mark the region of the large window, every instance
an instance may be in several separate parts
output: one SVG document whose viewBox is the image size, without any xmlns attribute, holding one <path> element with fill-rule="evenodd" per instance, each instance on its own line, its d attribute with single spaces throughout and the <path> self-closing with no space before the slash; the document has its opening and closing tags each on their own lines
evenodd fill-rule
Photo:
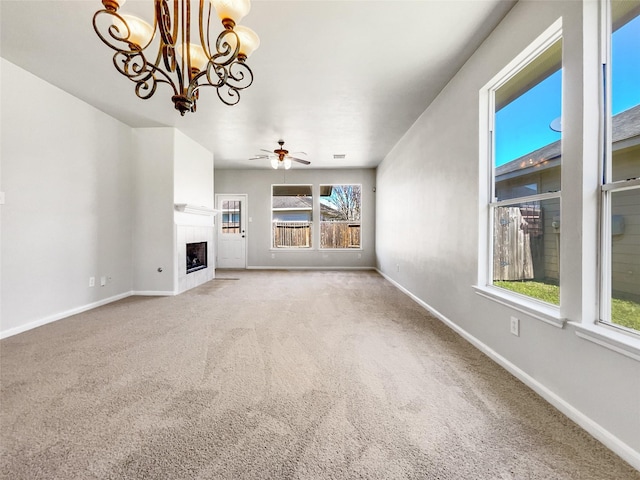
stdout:
<svg viewBox="0 0 640 480">
<path fill-rule="evenodd" d="M 313 204 L 312 185 L 272 185 L 272 248 L 289 248 L 293 249 L 304 248 L 311 248 L 312 244 Z"/>
<path fill-rule="evenodd" d="M 320 185 L 320 244 L 321 248 L 333 249 L 360 248 L 361 228 L 361 185 Z"/>
<path fill-rule="evenodd" d="M 497 79 L 489 89 L 491 193 L 489 197 L 489 259 L 487 284 L 542 302 L 559 306 L 560 271 L 561 197 L 562 133 L 561 111 L 562 103 L 562 40 L 558 27 L 544 38 L 539 39 L 529 55 Z"/>
<path fill-rule="evenodd" d="M 605 54 L 605 116 L 606 131 L 602 193 L 602 288 L 600 316 L 602 322 L 640 333 L 640 1 L 613 1 L 608 4 L 609 9 L 605 14 L 608 43 Z"/>
</svg>

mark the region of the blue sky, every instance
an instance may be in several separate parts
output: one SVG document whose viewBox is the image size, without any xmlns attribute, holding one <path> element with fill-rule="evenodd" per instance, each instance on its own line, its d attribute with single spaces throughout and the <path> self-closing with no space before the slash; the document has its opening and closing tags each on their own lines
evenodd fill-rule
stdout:
<svg viewBox="0 0 640 480">
<path fill-rule="evenodd" d="M 561 95 L 562 71 L 558 71 L 496 113 L 495 122 L 495 165 L 499 166 L 548 144 L 561 139 L 561 134 L 548 128 L 552 121 L 561 116 Z M 612 114 L 616 114 L 640 104 L 640 16 L 636 18 L 613 33 L 612 48 Z"/>
</svg>

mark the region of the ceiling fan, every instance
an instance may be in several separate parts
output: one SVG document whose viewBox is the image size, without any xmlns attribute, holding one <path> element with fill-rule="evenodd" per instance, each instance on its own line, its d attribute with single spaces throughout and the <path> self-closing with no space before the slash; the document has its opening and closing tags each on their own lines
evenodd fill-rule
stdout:
<svg viewBox="0 0 640 480">
<path fill-rule="evenodd" d="M 280 147 L 272 151 L 264 149 L 260 149 L 260 150 L 269 154 L 259 154 L 249 159 L 250 160 L 270 159 L 272 168 L 276 169 L 281 165 L 283 165 L 285 169 L 291 168 L 292 160 L 305 165 L 309 165 L 312 162 L 289 155 L 289 151 L 283 148 L 285 142 L 281 138 L 278 142 Z M 305 155 L 305 152 L 294 152 Z"/>
</svg>

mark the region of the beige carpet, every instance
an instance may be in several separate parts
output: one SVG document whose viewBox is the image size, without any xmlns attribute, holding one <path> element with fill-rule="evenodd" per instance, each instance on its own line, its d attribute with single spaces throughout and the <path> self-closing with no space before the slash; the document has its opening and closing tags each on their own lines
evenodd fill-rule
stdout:
<svg viewBox="0 0 640 480">
<path fill-rule="evenodd" d="M 637 472 L 374 272 L 328 272 L 218 271 L 218 279 L 173 298 L 132 297 L 1 341 L 0 345 L 1 375 L 0 476 L 7 479 L 418 479 L 640 479 Z"/>
</svg>

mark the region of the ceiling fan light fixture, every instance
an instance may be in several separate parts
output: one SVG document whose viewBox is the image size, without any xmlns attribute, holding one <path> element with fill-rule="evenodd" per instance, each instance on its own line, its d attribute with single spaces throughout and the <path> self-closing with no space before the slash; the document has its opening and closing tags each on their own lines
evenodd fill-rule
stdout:
<svg viewBox="0 0 640 480">
<path fill-rule="evenodd" d="M 271 158 L 270 162 L 273 169 L 278 169 L 279 160 L 276 158 Z"/>
<path fill-rule="evenodd" d="M 292 164 L 291 158 L 289 157 L 285 157 L 283 162 L 284 164 L 284 168 L 288 170 L 289 169 L 291 168 Z"/>
</svg>

